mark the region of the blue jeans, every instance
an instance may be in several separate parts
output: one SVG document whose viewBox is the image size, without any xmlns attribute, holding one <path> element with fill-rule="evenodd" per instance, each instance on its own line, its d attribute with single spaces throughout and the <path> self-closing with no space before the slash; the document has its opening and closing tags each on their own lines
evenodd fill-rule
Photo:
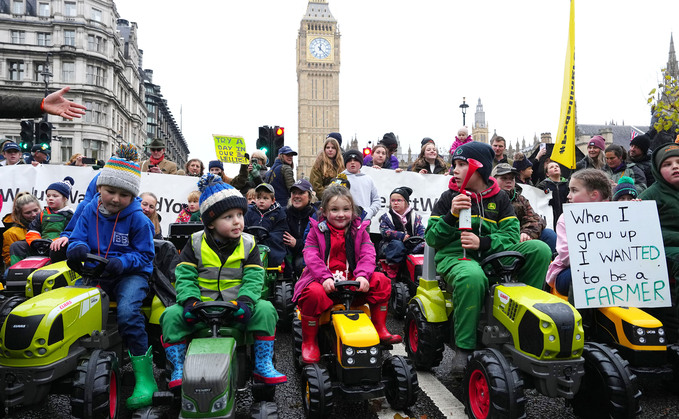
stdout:
<svg viewBox="0 0 679 419">
<path fill-rule="evenodd" d="M 555 287 L 559 294 L 564 296 L 568 296 L 572 280 L 571 275 L 571 271 L 570 267 L 560 272 L 557 276 L 555 282 Z"/>
<path fill-rule="evenodd" d="M 136 274 L 123 275 L 114 281 L 94 281 L 91 286 L 99 286 L 109 295 L 111 299 L 117 302 L 117 321 L 119 331 L 130 352 L 134 356 L 138 356 L 146 354 L 148 347 L 148 337 L 145 327 L 145 321 L 144 316 L 141 311 L 142 302 L 148 293 L 149 289 L 148 277 Z M 81 280 L 78 280 L 77 285 L 81 285 Z"/>
<path fill-rule="evenodd" d="M 550 248 L 553 255 L 556 251 L 556 246 L 557 236 L 555 231 L 551 229 L 547 228 L 545 228 L 542 232 L 539 238 L 539 239 L 547 244 Z"/>
</svg>

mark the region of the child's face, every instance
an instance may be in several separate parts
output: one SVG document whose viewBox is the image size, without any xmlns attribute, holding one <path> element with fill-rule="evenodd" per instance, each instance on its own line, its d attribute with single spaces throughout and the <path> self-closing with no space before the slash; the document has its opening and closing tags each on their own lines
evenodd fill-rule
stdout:
<svg viewBox="0 0 679 419">
<path fill-rule="evenodd" d="M 333 159 L 336 157 L 337 153 L 337 151 L 332 143 L 329 143 L 325 145 L 324 151 L 325 153 L 328 158 Z"/>
<path fill-rule="evenodd" d="M 403 196 L 397 193 L 395 193 L 390 196 L 390 205 L 392 210 L 399 214 L 403 214 L 408 207 L 408 203 Z"/>
<path fill-rule="evenodd" d="M 438 155 L 436 147 L 434 144 L 429 144 L 425 147 L 424 154 L 425 159 L 429 159 L 431 160 L 436 159 Z"/>
<path fill-rule="evenodd" d="M 68 201 L 66 197 L 60 193 L 53 190 L 48 190 L 46 193 L 46 202 L 48 207 L 53 210 L 59 210 L 65 207 Z"/>
<path fill-rule="evenodd" d="M 209 173 L 214 174 L 220 176 L 221 176 L 222 170 L 218 167 L 213 167 L 209 169 Z"/>
<path fill-rule="evenodd" d="M 461 188 L 463 182 L 467 175 L 468 170 L 469 166 L 467 162 L 463 160 L 458 159 L 454 161 L 455 167 L 453 171 L 453 175 L 458 188 Z M 483 184 L 483 180 L 479 174 L 476 171 L 471 177 L 466 185 L 466 189 L 475 192 L 479 192 L 485 189 Z"/>
<path fill-rule="evenodd" d="M 24 205 L 21 210 L 21 214 L 23 218 L 25 218 L 28 222 L 33 221 L 40 212 L 40 208 L 38 204 L 34 203 L 31 203 Z"/>
<path fill-rule="evenodd" d="M 155 199 L 154 199 L 149 195 L 145 195 L 141 197 L 141 204 L 142 210 L 145 215 L 150 218 L 152 215 L 156 213 L 156 207 L 157 203 Z"/>
<path fill-rule="evenodd" d="M 102 204 L 107 211 L 112 214 L 116 214 L 130 205 L 130 204 L 134 198 L 130 192 L 120 188 L 106 185 L 102 185 L 97 188 L 101 195 Z"/>
<path fill-rule="evenodd" d="M 221 214 L 218 218 L 211 222 L 208 228 L 214 231 L 218 238 L 232 239 L 240 237 L 243 230 L 244 224 L 243 213 L 241 209 L 237 208 L 233 208 Z"/>
<path fill-rule="evenodd" d="M 633 199 L 632 195 L 626 194 L 621 196 L 616 200 L 619 201 L 632 201 L 634 198 Z"/>
<path fill-rule="evenodd" d="M 291 191 L 291 198 L 292 206 L 296 209 L 301 209 L 305 207 L 309 204 L 310 198 L 309 200 L 309 195 L 306 191 L 302 191 L 294 187 Z"/>
<path fill-rule="evenodd" d="M 503 190 L 507 191 L 511 191 L 515 188 L 515 184 L 516 180 L 515 175 L 511 173 L 499 176 L 496 177 L 496 179 L 499 187 Z"/>
<path fill-rule="evenodd" d="M 275 199 L 273 195 L 268 193 L 258 193 L 255 201 L 257 208 L 261 211 L 265 211 L 269 209 L 273 204 L 275 201 Z"/>
<path fill-rule="evenodd" d="M 373 164 L 379 166 L 380 166 L 386 161 L 387 153 L 385 149 L 381 147 L 377 148 L 373 151 Z"/>
<path fill-rule="evenodd" d="M 337 229 L 344 229 L 348 227 L 352 220 L 353 216 L 353 209 L 350 201 L 346 197 L 336 196 L 329 200 L 327 207 L 323 209 L 323 215 L 328 221 L 328 223 Z"/>
<path fill-rule="evenodd" d="M 520 172 L 523 179 L 527 179 L 531 178 L 533 171 L 532 167 L 528 167 Z"/>
<path fill-rule="evenodd" d="M 661 162 L 660 168 L 660 173 L 664 180 L 666 181 L 676 188 L 679 188 L 679 156 L 671 156 Z"/>
<path fill-rule="evenodd" d="M 597 202 L 601 200 L 598 198 L 599 194 L 597 191 L 588 191 L 583 182 L 579 179 L 575 178 L 570 178 L 568 200 L 570 203 L 593 202 Z"/>
<path fill-rule="evenodd" d="M 199 201 L 197 200 L 190 200 L 188 203 L 188 208 L 189 212 L 195 212 L 199 210 Z"/>
<path fill-rule="evenodd" d="M 558 163 L 549 163 L 547 167 L 547 173 L 548 177 L 553 178 L 559 178 L 561 174 L 560 169 L 560 167 Z"/>
<path fill-rule="evenodd" d="M 362 164 L 357 161 L 352 159 L 348 162 L 346 162 L 345 166 L 348 172 L 352 174 L 356 174 L 360 172 L 361 165 Z"/>
</svg>

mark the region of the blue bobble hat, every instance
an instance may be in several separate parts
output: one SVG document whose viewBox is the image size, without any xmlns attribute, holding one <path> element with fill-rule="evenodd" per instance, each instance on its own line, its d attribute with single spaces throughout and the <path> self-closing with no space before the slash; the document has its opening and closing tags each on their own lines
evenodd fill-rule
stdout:
<svg viewBox="0 0 679 419">
<path fill-rule="evenodd" d="M 201 193 L 199 201 L 199 205 L 202 221 L 207 226 L 225 212 L 234 208 L 240 208 L 244 214 L 247 210 L 247 200 L 243 197 L 239 191 L 232 186 L 222 181 L 220 177 L 210 173 L 202 176 L 198 183 L 198 187 Z"/>
<path fill-rule="evenodd" d="M 69 198 L 70 194 L 71 188 L 74 184 L 73 178 L 67 176 L 62 181 L 53 183 L 48 186 L 47 190 L 53 190 L 63 195 L 64 197 Z"/>
<path fill-rule="evenodd" d="M 139 194 L 141 179 L 141 172 L 138 162 L 128 160 L 117 156 L 112 156 L 101 170 L 97 182 L 97 186 L 106 185 L 122 189 L 129 192 L 134 196 L 138 196 Z"/>
<path fill-rule="evenodd" d="M 618 201 L 622 196 L 627 195 L 631 195 L 633 199 L 637 199 L 638 195 L 637 191 L 634 185 L 634 180 L 630 177 L 626 176 L 622 176 L 619 180 L 615 188 L 614 192 L 613 201 Z"/>
<path fill-rule="evenodd" d="M 224 170 L 222 161 L 217 160 L 213 160 L 209 162 L 209 165 L 208 170 L 212 169 L 212 168 L 216 167 L 223 171 Z"/>
</svg>

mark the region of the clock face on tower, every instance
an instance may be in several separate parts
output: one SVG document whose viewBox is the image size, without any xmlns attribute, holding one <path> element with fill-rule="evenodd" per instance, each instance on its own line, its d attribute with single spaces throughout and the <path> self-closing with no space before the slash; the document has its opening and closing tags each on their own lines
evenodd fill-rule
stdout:
<svg viewBox="0 0 679 419">
<path fill-rule="evenodd" d="M 327 58 L 330 54 L 331 50 L 331 46 L 330 42 L 326 39 L 321 37 L 319 37 L 312 40 L 309 45 L 309 49 L 312 56 L 318 59 L 323 59 Z"/>
</svg>

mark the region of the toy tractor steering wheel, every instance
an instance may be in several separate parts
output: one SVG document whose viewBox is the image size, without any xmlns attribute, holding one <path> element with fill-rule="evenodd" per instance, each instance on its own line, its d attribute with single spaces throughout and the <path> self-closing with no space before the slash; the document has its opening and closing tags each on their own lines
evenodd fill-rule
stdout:
<svg viewBox="0 0 679 419">
<path fill-rule="evenodd" d="M 106 266 L 109 262 L 109 260 L 95 254 L 87 253 L 84 262 L 68 260 L 67 263 L 68 267 L 83 277 L 83 283 L 87 283 L 93 279 L 100 279 L 104 273 Z"/>
<path fill-rule="evenodd" d="M 505 251 L 496 253 L 487 257 L 480 263 L 481 267 L 488 278 L 496 278 L 499 280 L 490 282 L 513 282 L 512 278 L 517 271 L 525 264 L 525 258 L 522 253 L 514 251 Z M 512 258 L 509 263 L 506 264 L 501 261 L 505 258 Z"/>
<path fill-rule="evenodd" d="M 358 289 L 360 286 L 360 282 L 356 281 L 350 281 L 341 281 L 335 282 L 335 292 L 339 297 L 344 304 L 347 310 L 350 308 L 355 297 L 359 293 Z"/>
<path fill-rule="evenodd" d="M 200 322 L 204 322 L 209 326 L 213 333 L 213 336 L 218 336 L 218 330 L 221 325 L 225 324 L 229 324 L 233 322 L 234 315 L 239 309 L 237 305 L 230 302 L 222 301 L 206 301 L 196 303 L 191 310 L 192 314 L 197 317 Z"/>
<path fill-rule="evenodd" d="M 405 247 L 410 251 L 411 251 L 420 244 L 424 242 L 425 241 L 424 237 L 420 236 L 412 236 L 403 241 Z"/>
<path fill-rule="evenodd" d="M 47 239 L 36 239 L 31 242 L 30 247 L 31 249 L 41 256 L 49 256 L 50 248 L 52 241 Z"/>
<path fill-rule="evenodd" d="M 253 235 L 255 238 L 257 242 L 261 242 L 269 237 L 269 230 L 264 227 L 260 226 L 250 226 L 245 228 L 245 232 Z"/>
</svg>

